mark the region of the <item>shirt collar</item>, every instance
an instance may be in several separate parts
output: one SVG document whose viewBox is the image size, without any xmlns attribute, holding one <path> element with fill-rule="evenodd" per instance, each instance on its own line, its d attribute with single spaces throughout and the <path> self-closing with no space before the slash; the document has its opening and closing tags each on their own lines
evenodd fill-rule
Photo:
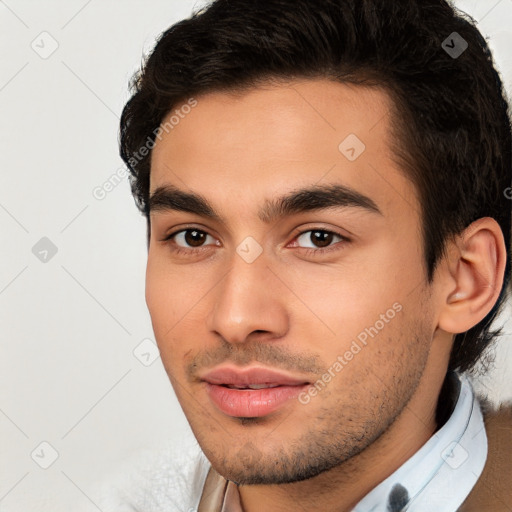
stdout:
<svg viewBox="0 0 512 512">
<path fill-rule="evenodd" d="M 455 512 L 462 504 L 471 491 L 482 472 L 487 456 L 487 438 L 480 406 L 467 376 L 458 376 L 460 383 L 460 392 L 453 412 L 445 424 L 409 459 L 391 475 L 368 494 L 355 507 L 354 512 L 418 512 L 426 510 L 436 510 L 436 512 Z"/>
<path fill-rule="evenodd" d="M 487 438 L 480 406 L 468 378 L 464 375 L 451 374 L 451 378 L 458 395 L 453 411 L 442 427 L 410 458 L 391 475 L 366 495 L 354 508 L 352 512 L 420 512 L 426 510 L 436 510 L 436 512 L 456 512 L 468 496 L 482 472 L 487 456 Z M 197 512 L 242 512 L 238 487 L 234 482 L 226 480 L 211 468 L 206 482 Z"/>
</svg>

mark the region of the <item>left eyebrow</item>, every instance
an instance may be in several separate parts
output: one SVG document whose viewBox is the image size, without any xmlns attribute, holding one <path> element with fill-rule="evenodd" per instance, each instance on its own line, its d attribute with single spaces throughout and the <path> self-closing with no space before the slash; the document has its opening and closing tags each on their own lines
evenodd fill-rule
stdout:
<svg viewBox="0 0 512 512">
<path fill-rule="evenodd" d="M 329 185 L 316 185 L 309 187 L 297 189 L 287 194 L 271 200 L 266 200 L 263 206 L 258 213 L 259 218 L 263 223 L 269 224 L 280 218 L 305 212 L 333 208 L 358 208 L 371 213 L 382 215 L 381 211 L 373 200 L 348 186 L 336 184 Z M 199 194 L 181 190 L 172 185 L 166 185 L 157 188 L 148 200 L 148 212 L 173 211 L 181 211 L 196 214 L 222 223 L 226 223 L 221 215 L 215 210 L 206 198 Z"/>
</svg>

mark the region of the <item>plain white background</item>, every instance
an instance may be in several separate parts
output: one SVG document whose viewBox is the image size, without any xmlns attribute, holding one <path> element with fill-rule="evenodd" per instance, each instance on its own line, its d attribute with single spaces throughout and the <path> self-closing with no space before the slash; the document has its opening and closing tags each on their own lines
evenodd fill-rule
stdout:
<svg viewBox="0 0 512 512">
<path fill-rule="evenodd" d="M 0 512 L 71 511 L 70 503 L 93 505 L 87 496 L 93 481 L 142 448 L 157 446 L 162 441 L 191 435 L 157 354 L 144 298 L 145 246 L 145 221 L 135 208 L 117 149 L 118 119 L 128 95 L 127 83 L 159 33 L 201 4 L 188 0 L 164 0 L 138 1 L 88 0 L 48 1 L 0 0 L 0 154 L 1 176 L 0 199 L 0 322 L 2 335 L 0 365 Z M 455 3 L 479 21 L 479 29 L 489 38 L 508 90 L 512 90 L 512 0 L 480 0 Z M 510 335 L 499 343 L 496 370 L 476 385 L 496 401 L 512 397 L 512 355 Z M 98 200 L 93 193 L 114 175 L 121 176 L 120 183 Z M 508 321 L 510 311 L 502 318 Z"/>
</svg>

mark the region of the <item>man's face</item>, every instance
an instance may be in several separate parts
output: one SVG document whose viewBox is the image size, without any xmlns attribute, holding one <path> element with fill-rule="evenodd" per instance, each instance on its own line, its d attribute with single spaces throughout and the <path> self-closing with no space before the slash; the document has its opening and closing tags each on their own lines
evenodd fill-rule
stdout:
<svg viewBox="0 0 512 512">
<path fill-rule="evenodd" d="M 388 97 L 384 92 L 319 80 L 308 80 L 250 90 L 242 94 L 213 93 L 197 97 L 197 105 L 157 142 L 152 154 L 151 195 L 158 191 L 151 214 L 151 237 L 147 267 L 146 298 L 162 360 L 182 407 L 203 451 L 221 475 L 240 483 L 280 483 L 308 478 L 337 465 L 367 448 L 403 414 L 411 398 L 425 386 L 425 368 L 429 369 L 436 321 L 425 282 L 420 211 L 414 188 L 393 161 Z M 304 189 L 335 187 L 345 187 L 338 206 L 325 207 L 326 195 L 302 194 L 292 210 L 269 208 L 280 198 Z M 203 197 L 218 217 L 165 207 L 176 203 L 165 186 Z"/>
</svg>

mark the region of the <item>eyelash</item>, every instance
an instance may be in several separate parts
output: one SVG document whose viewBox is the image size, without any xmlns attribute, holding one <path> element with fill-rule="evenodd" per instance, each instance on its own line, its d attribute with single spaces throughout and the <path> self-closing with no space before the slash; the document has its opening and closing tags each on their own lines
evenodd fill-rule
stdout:
<svg viewBox="0 0 512 512">
<path fill-rule="evenodd" d="M 295 235 L 294 240 L 306 233 L 313 232 L 320 232 L 334 235 L 340 238 L 342 241 L 335 244 L 324 248 L 315 249 L 309 248 L 298 248 L 303 250 L 307 256 L 323 255 L 332 251 L 341 250 L 338 246 L 342 242 L 342 246 L 351 241 L 347 237 L 335 231 L 316 228 L 300 231 Z M 184 254 L 182 255 L 198 254 L 209 248 L 209 246 L 202 246 L 202 247 L 186 249 L 180 246 L 177 246 L 174 242 L 171 249 L 176 254 Z M 181 229 L 170 234 L 159 241 L 164 242 L 169 242 L 177 235 L 183 232 L 191 231 L 195 231 L 209 235 L 206 231 L 191 227 L 189 228 Z"/>
</svg>

